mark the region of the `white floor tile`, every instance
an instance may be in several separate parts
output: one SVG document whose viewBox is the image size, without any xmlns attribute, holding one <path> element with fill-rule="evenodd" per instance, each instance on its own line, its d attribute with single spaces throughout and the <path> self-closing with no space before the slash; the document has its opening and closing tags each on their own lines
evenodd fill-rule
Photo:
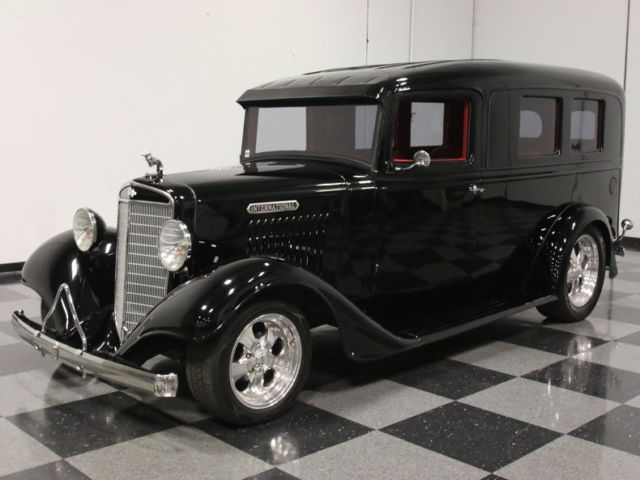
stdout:
<svg viewBox="0 0 640 480">
<path fill-rule="evenodd" d="M 612 320 L 603 319 L 591 316 L 581 322 L 571 323 L 549 323 L 544 325 L 544 327 L 582 335 L 604 339 L 606 340 L 617 339 L 636 332 L 640 330 L 640 325 L 638 325 Z"/>
<path fill-rule="evenodd" d="M 5 419 L 0 418 L 0 453 L 2 460 L 0 463 L 0 475 L 5 475 L 41 465 L 58 460 L 60 457 L 29 435 Z"/>
<path fill-rule="evenodd" d="M 609 342 L 580 354 L 574 356 L 578 359 L 597 363 L 618 368 L 633 371 L 640 374 L 640 347 L 633 345 L 620 342 Z"/>
<path fill-rule="evenodd" d="M 514 375 L 521 375 L 543 367 L 564 359 L 566 357 L 563 356 L 539 350 L 498 341 L 481 346 L 453 356 L 452 359 L 472 364 L 478 366 Z"/>
<path fill-rule="evenodd" d="M 618 403 L 526 379 L 516 378 L 461 399 L 461 402 L 562 433 L 568 433 L 619 405 Z"/>
<path fill-rule="evenodd" d="M 79 375 L 56 363 L 49 369 L 32 370 L 15 374 L 0 376 L 0 403 L 0 415 L 8 416 L 70 402 L 116 391 L 113 387 L 101 381 L 89 376 L 84 379 Z"/>
<path fill-rule="evenodd" d="M 500 470 L 496 474 L 512 480 L 567 480 L 571 479 L 590 480 L 638 480 L 640 470 L 640 457 L 604 446 L 569 436 L 564 436 L 548 444 Z"/>
<path fill-rule="evenodd" d="M 457 480 L 469 480 L 480 479 L 487 475 L 487 472 L 421 447 L 412 444 L 380 432 L 373 432 L 315 453 L 280 466 L 279 468 L 303 480 L 370 480 L 376 478 L 386 479 Z"/>
<path fill-rule="evenodd" d="M 68 462 L 94 480 L 163 480 L 216 479 L 225 480 L 239 480 L 271 468 L 270 465 L 223 442 L 195 428 L 183 426 L 128 441 L 69 458 Z"/>
<path fill-rule="evenodd" d="M 381 428 L 442 405 L 449 402 L 449 399 L 388 380 L 381 380 L 363 385 L 354 385 L 347 381 L 338 382 L 324 386 L 322 390 L 302 392 L 300 399 L 305 402 L 361 424 L 374 428 Z"/>
</svg>

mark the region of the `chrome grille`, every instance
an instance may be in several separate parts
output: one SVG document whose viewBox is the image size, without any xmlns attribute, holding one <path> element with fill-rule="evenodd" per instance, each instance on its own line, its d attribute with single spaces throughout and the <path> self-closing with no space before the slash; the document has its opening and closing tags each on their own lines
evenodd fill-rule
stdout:
<svg viewBox="0 0 640 480">
<path fill-rule="evenodd" d="M 162 265 L 157 255 L 157 245 L 160 229 L 165 222 L 173 217 L 173 205 L 169 203 L 130 200 L 122 197 L 119 204 L 115 303 L 114 301 L 116 325 L 123 338 L 133 330 L 145 315 L 165 297 L 168 289 L 169 273 Z"/>
</svg>

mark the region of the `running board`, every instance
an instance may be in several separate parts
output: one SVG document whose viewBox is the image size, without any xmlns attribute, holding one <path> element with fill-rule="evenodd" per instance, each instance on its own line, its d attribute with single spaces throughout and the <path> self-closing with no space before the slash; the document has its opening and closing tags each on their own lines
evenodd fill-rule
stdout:
<svg viewBox="0 0 640 480">
<path fill-rule="evenodd" d="M 352 359 L 358 361 L 365 361 L 376 360 L 387 356 L 421 347 L 482 326 L 543 304 L 549 303 L 557 299 L 557 296 L 549 295 L 538 299 L 505 307 L 499 310 L 495 309 L 489 314 L 480 317 L 474 320 L 458 323 L 453 326 L 435 331 L 432 330 L 424 333 L 406 330 L 401 332 L 392 332 L 366 316 L 371 326 L 375 323 L 376 336 L 379 342 L 383 339 L 386 352 L 380 349 L 373 355 L 356 355 L 350 352 L 350 348 L 346 348 L 347 352 Z"/>
<path fill-rule="evenodd" d="M 515 314 L 535 307 L 543 304 L 550 303 L 558 298 L 555 296 L 552 295 L 521 304 L 511 306 L 500 310 L 496 310 L 475 320 L 458 323 L 451 327 L 436 331 L 428 331 L 423 333 L 407 331 L 402 333 L 408 335 L 412 335 L 423 344 L 432 343 L 485 325 L 497 320 L 503 319 Z"/>
</svg>

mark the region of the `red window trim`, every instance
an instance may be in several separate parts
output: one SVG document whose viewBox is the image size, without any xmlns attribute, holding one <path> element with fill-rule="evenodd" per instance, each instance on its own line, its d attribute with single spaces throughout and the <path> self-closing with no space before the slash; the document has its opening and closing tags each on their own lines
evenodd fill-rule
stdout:
<svg viewBox="0 0 640 480">
<path fill-rule="evenodd" d="M 463 162 L 468 159 L 469 143 L 470 110 L 469 101 L 465 100 L 463 115 L 463 137 L 462 154 L 460 157 L 450 158 L 445 158 L 431 159 L 432 163 L 443 162 Z M 393 163 L 404 163 L 413 162 L 413 159 L 394 158 Z"/>
</svg>

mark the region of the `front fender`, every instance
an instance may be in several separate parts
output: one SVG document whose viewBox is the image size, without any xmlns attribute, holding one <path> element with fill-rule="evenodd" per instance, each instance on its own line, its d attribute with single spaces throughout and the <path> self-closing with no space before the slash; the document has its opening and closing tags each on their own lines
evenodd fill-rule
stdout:
<svg viewBox="0 0 640 480">
<path fill-rule="evenodd" d="M 350 357 L 361 360 L 384 356 L 412 346 L 415 340 L 401 338 L 391 334 L 368 317 L 348 299 L 322 279 L 303 269 L 273 258 L 252 257 L 228 264 L 207 275 L 192 280 L 175 289 L 145 317 L 118 350 L 117 355 L 124 357 L 134 356 L 139 347 L 154 337 L 172 337 L 185 343 L 206 341 L 216 336 L 233 318 L 233 314 L 257 296 L 278 292 L 296 291 L 313 298 L 316 305 L 320 305 L 331 318 L 327 318 L 327 323 L 334 322 L 338 325 L 345 350 Z"/>
<path fill-rule="evenodd" d="M 81 319 L 90 319 L 99 312 L 113 304 L 115 269 L 116 233 L 114 229 L 106 229 L 102 235 L 102 239 L 87 252 L 80 252 L 74 241 L 72 230 L 58 234 L 41 245 L 27 260 L 22 270 L 22 282 L 36 292 L 47 306 L 51 304 L 61 283 L 67 283 L 73 296 L 76 310 Z M 59 307 L 52 317 L 54 331 L 61 337 L 73 332 L 73 323 Z"/>
<path fill-rule="evenodd" d="M 532 288 L 537 292 L 547 294 L 554 291 L 560 278 L 562 262 L 567 251 L 575 242 L 582 231 L 591 224 L 595 225 L 600 231 L 604 239 L 606 262 L 609 267 L 611 278 L 617 274 L 617 267 L 614 252 L 612 247 L 614 239 L 609 220 L 602 210 L 596 207 L 584 204 L 571 204 L 556 215 L 554 221 L 548 227 L 548 232 L 539 248 L 531 278 Z"/>
</svg>

